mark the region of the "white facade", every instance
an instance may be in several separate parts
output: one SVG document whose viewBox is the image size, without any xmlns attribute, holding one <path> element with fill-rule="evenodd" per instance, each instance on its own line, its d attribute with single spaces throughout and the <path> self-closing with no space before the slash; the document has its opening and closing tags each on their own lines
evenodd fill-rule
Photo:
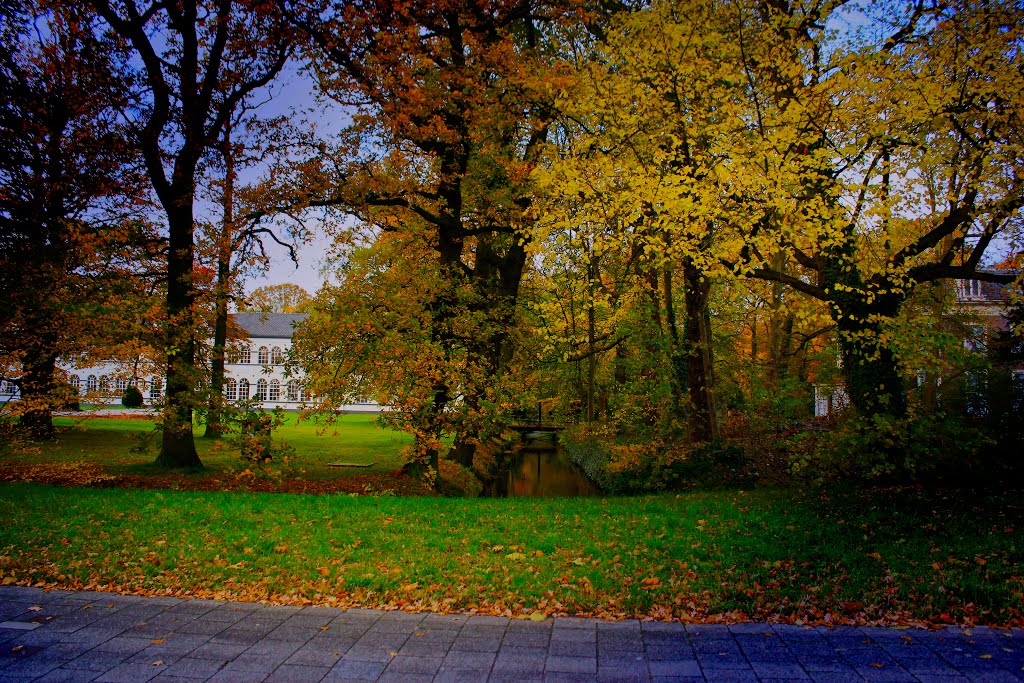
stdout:
<svg viewBox="0 0 1024 683">
<path fill-rule="evenodd" d="M 282 408 L 288 410 L 300 410 L 313 401 L 304 391 L 302 369 L 293 367 L 286 375 L 286 364 L 291 347 L 294 328 L 306 318 L 306 314 L 285 314 L 239 313 L 232 316 L 232 324 L 239 337 L 229 343 L 229 353 L 225 366 L 224 396 L 231 402 L 255 399 L 266 409 Z M 165 378 L 160 376 L 138 377 L 124 364 L 109 363 L 85 367 L 63 366 L 72 384 L 76 386 L 84 400 L 93 404 L 119 405 L 128 384 L 138 386 L 147 405 L 162 398 L 165 390 Z M 337 412 L 353 412 L 374 413 L 382 409 L 377 403 L 367 401 L 339 407 Z M 0 387 L 0 403 L 18 399 L 17 387 L 6 380 Z"/>
</svg>

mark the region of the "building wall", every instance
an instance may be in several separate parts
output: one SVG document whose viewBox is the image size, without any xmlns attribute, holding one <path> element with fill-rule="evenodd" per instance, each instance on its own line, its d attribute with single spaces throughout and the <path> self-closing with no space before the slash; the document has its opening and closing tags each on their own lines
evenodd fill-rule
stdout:
<svg viewBox="0 0 1024 683">
<path fill-rule="evenodd" d="M 231 401 L 261 397 L 260 405 L 266 409 L 300 410 L 312 402 L 302 389 L 302 369 L 292 368 L 290 375 L 286 373 L 286 362 L 292 339 L 288 337 L 254 337 L 232 344 L 233 350 L 225 366 L 225 396 Z M 115 362 L 85 367 L 63 366 L 73 384 L 77 383 L 79 394 L 91 403 L 99 405 L 119 405 L 125 389 L 130 383 L 139 386 L 147 405 L 163 397 L 165 389 L 165 377 L 132 378 L 129 369 Z M 381 412 L 381 406 L 375 402 L 365 401 L 339 407 L 338 412 L 365 413 Z M 0 388 L 0 403 L 19 398 L 14 385 L 5 382 Z"/>
</svg>

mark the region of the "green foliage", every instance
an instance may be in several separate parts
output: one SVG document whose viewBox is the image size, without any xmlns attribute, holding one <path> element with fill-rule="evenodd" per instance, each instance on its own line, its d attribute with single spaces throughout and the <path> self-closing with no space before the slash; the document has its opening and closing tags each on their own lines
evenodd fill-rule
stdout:
<svg viewBox="0 0 1024 683">
<path fill-rule="evenodd" d="M 976 476 L 986 449 L 993 444 L 992 438 L 976 425 L 954 414 L 937 414 L 900 417 L 884 414 L 855 417 L 839 427 L 812 453 L 794 458 L 793 467 L 797 475 L 821 482 L 830 482 L 844 479 L 857 480 L 922 481 L 930 478 L 949 479 L 954 482 L 964 475 Z"/>
<path fill-rule="evenodd" d="M 444 459 L 440 461 L 439 480 L 440 478 L 439 490 L 441 494 L 447 497 L 462 498 L 476 498 L 483 492 L 483 485 L 472 471 L 450 460 Z"/>
<path fill-rule="evenodd" d="M 241 404 L 230 416 L 231 429 L 236 433 L 239 445 L 240 458 L 243 463 L 261 463 L 268 464 L 279 458 L 287 458 L 294 455 L 294 449 L 287 445 L 284 440 L 274 443 L 273 432 L 284 424 L 286 420 L 284 412 L 279 406 L 272 411 L 266 411 L 255 401 Z"/>
<path fill-rule="evenodd" d="M 601 434 L 580 429 L 564 431 L 560 440 L 570 460 L 606 493 L 616 495 L 685 490 L 691 488 L 747 487 L 755 483 L 756 474 L 744 449 L 739 446 L 722 441 L 692 445 L 661 439 L 629 444 L 618 443 Z"/>
<path fill-rule="evenodd" d="M 128 386 L 123 394 L 121 402 L 123 407 L 132 409 L 142 407 L 144 403 L 142 394 L 136 386 Z"/>
</svg>

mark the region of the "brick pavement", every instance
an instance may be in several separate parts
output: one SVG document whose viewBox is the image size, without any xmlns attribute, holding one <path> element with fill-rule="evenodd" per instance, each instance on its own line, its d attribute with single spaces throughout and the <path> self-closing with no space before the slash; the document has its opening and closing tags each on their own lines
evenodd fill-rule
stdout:
<svg viewBox="0 0 1024 683">
<path fill-rule="evenodd" d="M 323 681 L 600 681 L 912 681 L 931 682 L 1024 680 L 1024 630 L 998 631 L 985 628 L 935 631 L 840 627 L 832 629 L 756 624 L 725 626 L 564 618 L 535 622 L 483 616 L 423 614 L 357 609 L 276 606 L 168 598 L 145 598 L 102 593 L 55 591 L 0 586 L 0 681 L 184 682 Z"/>
</svg>

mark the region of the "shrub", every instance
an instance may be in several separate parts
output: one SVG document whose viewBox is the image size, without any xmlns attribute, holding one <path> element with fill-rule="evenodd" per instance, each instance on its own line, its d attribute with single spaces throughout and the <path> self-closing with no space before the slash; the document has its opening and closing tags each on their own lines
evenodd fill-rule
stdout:
<svg viewBox="0 0 1024 683">
<path fill-rule="evenodd" d="M 123 407 L 131 409 L 142 407 L 144 403 L 142 394 L 138 388 L 134 386 L 128 386 L 125 390 L 121 400 L 121 403 Z"/>
<path fill-rule="evenodd" d="M 954 479 L 959 484 L 964 476 L 973 477 L 980 473 L 980 456 L 995 442 L 970 421 L 955 415 L 937 414 L 896 417 L 888 415 L 857 416 L 840 426 L 811 453 L 794 459 L 794 471 L 806 478 L 823 483 L 844 479 L 881 480 L 896 482 L 916 482 L 928 479 Z"/>
<path fill-rule="evenodd" d="M 606 493 L 617 495 L 688 489 L 694 487 L 750 486 L 757 479 L 745 451 L 740 447 L 722 442 L 696 444 L 658 439 L 640 443 L 616 443 L 601 435 L 591 432 L 565 430 L 561 440 L 568 456 L 584 473 Z"/>
<path fill-rule="evenodd" d="M 483 485 L 470 470 L 451 460 L 443 459 L 439 463 L 440 491 L 444 496 L 467 498 L 477 497 L 482 493 Z"/>
</svg>

